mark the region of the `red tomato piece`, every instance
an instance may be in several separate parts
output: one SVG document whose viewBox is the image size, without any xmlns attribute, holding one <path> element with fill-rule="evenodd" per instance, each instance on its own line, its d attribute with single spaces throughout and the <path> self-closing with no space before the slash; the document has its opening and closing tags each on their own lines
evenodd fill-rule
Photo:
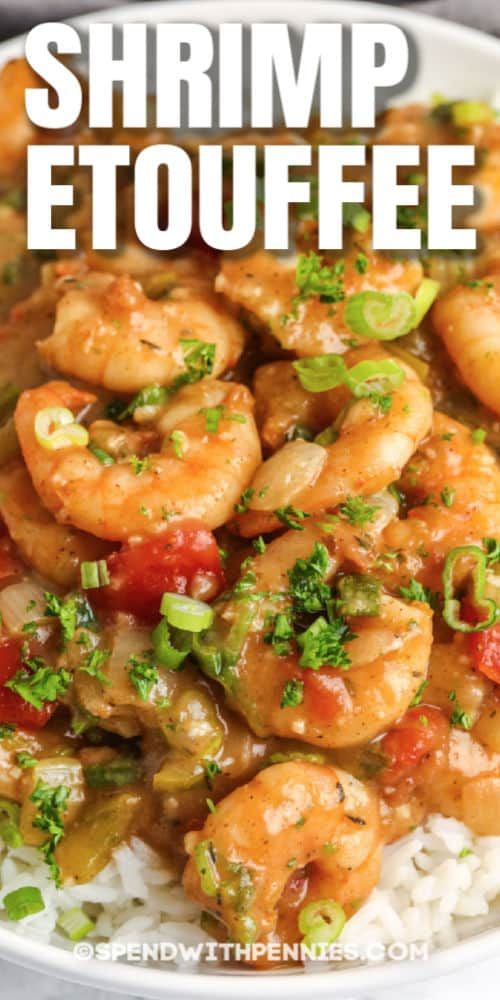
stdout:
<svg viewBox="0 0 500 1000">
<path fill-rule="evenodd" d="M 474 668 L 479 672 L 494 682 L 500 684 L 500 622 L 485 630 L 467 635 L 467 644 L 472 660 Z"/>
<path fill-rule="evenodd" d="M 385 785 L 395 784 L 409 776 L 425 757 L 443 745 L 449 732 L 449 724 L 445 715 L 440 709 L 431 706 L 423 705 L 409 709 L 397 725 L 386 734 L 381 742 L 381 750 L 389 760 L 389 764 L 381 774 L 381 779 Z"/>
<path fill-rule="evenodd" d="M 7 723 L 21 726 L 28 729 L 39 729 L 46 725 L 57 707 L 57 703 L 46 703 L 42 709 L 37 709 L 26 701 L 19 695 L 4 686 L 22 667 L 21 652 L 21 642 L 15 639 L 1 637 L 0 642 L 0 723 Z"/>
<path fill-rule="evenodd" d="M 110 579 L 109 585 L 88 592 L 89 598 L 102 609 L 128 612 L 147 622 L 153 622 L 159 618 L 159 606 L 164 592 L 172 592 L 204 598 L 205 593 L 212 600 L 224 587 L 224 574 L 216 541 L 211 531 L 198 524 L 184 524 L 180 526 L 173 526 L 158 539 L 148 539 L 136 544 L 126 545 L 108 557 L 107 562 Z"/>
<path fill-rule="evenodd" d="M 300 675 L 304 682 L 304 702 L 307 713 L 316 720 L 323 722 L 331 721 L 342 710 L 348 710 L 351 705 L 351 699 L 343 678 L 329 667 L 318 670 L 304 670 Z"/>
</svg>

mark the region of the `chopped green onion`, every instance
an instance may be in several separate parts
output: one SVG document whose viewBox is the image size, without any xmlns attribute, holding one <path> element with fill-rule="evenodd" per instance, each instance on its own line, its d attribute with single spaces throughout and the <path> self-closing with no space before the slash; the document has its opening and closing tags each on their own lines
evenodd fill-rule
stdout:
<svg viewBox="0 0 500 1000">
<path fill-rule="evenodd" d="M 381 585 L 375 578 L 362 574 L 351 574 L 343 577 L 338 581 L 337 588 L 339 596 L 338 605 L 340 613 L 347 616 L 377 616 L 380 612 L 380 605 Z"/>
<path fill-rule="evenodd" d="M 3 903 L 9 920 L 18 921 L 44 910 L 45 906 L 42 895 L 39 888 L 30 886 L 25 886 L 7 894 L 3 899 Z"/>
<path fill-rule="evenodd" d="M 185 444 L 186 442 L 186 436 L 183 431 L 175 430 L 170 434 L 170 438 L 175 456 L 179 459 L 183 458 Z"/>
<path fill-rule="evenodd" d="M 454 126 L 458 128 L 465 128 L 477 125 L 484 125 L 491 124 L 494 119 L 494 110 L 485 102 L 472 100 L 454 101 L 451 106 L 451 114 Z"/>
<path fill-rule="evenodd" d="M 339 355 L 328 354 L 304 358 L 292 364 L 297 373 L 302 387 L 311 392 L 323 392 L 343 384 L 347 368 L 344 361 Z"/>
<path fill-rule="evenodd" d="M 105 763 L 97 764 L 91 764 L 84 768 L 84 775 L 87 785 L 92 788 L 115 788 L 135 783 L 140 778 L 140 768 L 136 759 L 128 757 L 120 757 L 111 760 Z"/>
<path fill-rule="evenodd" d="M 68 447 L 87 447 L 89 440 L 89 434 L 87 430 L 75 421 L 73 413 L 69 409 L 62 407 L 47 407 L 37 412 L 34 423 L 34 431 L 37 442 L 43 447 L 49 450 L 56 450 Z"/>
<path fill-rule="evenodd" d="M 95 444 L 89 440 L 88 449 L 104 466 L 108 466 L 113 465 L 115 461 L 113 457 L 108 453 Z"/>
<path fill-rule="evenodd" d="M 108 569 L 106 561 L 104 559 L 91 562 L 82 562 L 80 567 L 81 575 L 81 585 L 83 589 L 95 589 L 109 584 L 110 580 Z"/>
<path fill-rule="evenodd" d="M 24 841 L 19 828 L 20 808 L 18 804 L 6 799 L 0 799 L 0 836 L 7 847 L 14 848 L 21 847 Z"/>
<path fill-rule="evenodd" d="M 496 602 L 492 599 L 485 597 L 486 571 L 488 564 L 488 554 L 477 546 L 471 545 L 455 547 L 448 554 L 445 561 L 442 577 L 444 602 L 443 617 L 447 625 L 454 630 L 466 633 L 481 631 L 488 628 L 496 622 L 498 613 Z M 460 600 L 454 596 L 454 574 L 457 562 L 465 556 L 474 562 L 471 573 L 473 586 L 473 602 L 476 607 L 485 611 L 486 617 L 478 623 L 474 625 L 461 619 L 460 615 L 461 609 Z"/>
<path fill-rule="evenodd" d="M 208 896 L 212 897 L 216 896 L 220 883 L 220 879 L 216 864 L 216 857 L 214 848 L 212 842 L 208 840 L 204 840 L 196 845 L 194 852 L 194 859 L 200 880 L 202 891 Z"/>
<path fill-rule="evenodd" d="M 405 374 L 402 368 L 394 360 L 368 361 L 359 362 L 349 369 L 342 358 L 337 355 L 321 355 L 303 359 L 293 363 L 302 386 L 309 392 L 322 392 L 345 384 L 357 398 L 398 387 L 404 380 Z"/>
<path fill-rule="evenodd" d="M 380 393 L 387 392 L 400 386 L 406 377 L 402 368 L 392 359 L 376 361 L 361 361 L 346 371 L 345 383 L 350 389 L 354 396 L 358 398 L 371 395 L 373 393 Z"/>
<path fill-rule="evenodd" d="M 371 222 L 371 214 L 363 205 L 354 203 L 345 203 L 343 206 L 343 226 L 349 226 L 356 231 L 363 234 L 367 232 Z"/>
<path fill-rule="evenodd" d="M 59 915 L 57 922 L 57 926 L 61 928 L 67 936 L 73 942 L 78 942 L 85 938 L 94 928 L 95 924 L 87 915 L 83 910 L 76 907 Z"/>
<path fill-rule="evenodd" d="M 414 300 L 408 292 L 401 292 L 392 294 L 376 291 L 363 291 L 350 296 L 345 304 L 344 318 L 346 323 L 355 333 L 370 338 L 383 341 L 390 340 L 403 336 L 415 328 L 416 308 Z"/>
<path fill-rule="evenodd" d="M 160 607 L 160 612 L 166 619 L 169 624 L 184 631 L 195 632 L 200 632 L 210 627 L 214 618 L 214 613 L 211 607 L 205 603 L 186 596 L 168 592 L 163 594 Z"/>
<path fill-rule="evenodd" d="M 414 299 L 416 313 L 415 318 L 415 326 L 419 326 L 423 318 L 430 308 L 438 295 L 440 288 L 439 282 L 429 278 L 424 278 L 416 292 Z"/>
<path fill-rule="evenodd" d="M 344 927 L 346 919 L 344 911 L 340 904 L 333 900 L 324 899 L 307 904 L 300 912 L 298 922 L 299 929 L 303 936 L 303 943 L 305 947 L 312 948 L 319 945 L 328 946 L 334 943 L 340 935 Z"/>
<path fill-rule="evenodd" d="M 152 639 L 155 656 L 159 663 L 171 670 L 178 670 L 189 653 L 189 648 L 184 650 L 180 650 L 174 647 L 171 641 L 169 625 L 166 619 L 163 619 L 154 630 L 152 634 Z"/>
</svg>

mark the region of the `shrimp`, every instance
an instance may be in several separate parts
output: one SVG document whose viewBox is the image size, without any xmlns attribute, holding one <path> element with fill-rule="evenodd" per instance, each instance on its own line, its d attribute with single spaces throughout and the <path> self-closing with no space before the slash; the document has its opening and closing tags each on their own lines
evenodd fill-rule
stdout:
<svg viewBox="0 0 500 1000">
<path fill-rule="evenodd" d="M 395 520 L 387 526 L 383 534 L 384 548 L 377 558 L 388 586 L 395 586 L 397 582 L 407 584 L 411 576 L 435 590 L 442 590 L 441 574 L 446 555 L 455 546 L 472 544 L 479 545 L 484 537 L 497 537 L 500 532 L 500 470 L 493 452 L 483 443 L 474 441 L 470 429 L 438 411 L 434 414 L 433 433 L 415 454 L 403 473 L 400 485 L 409 507 L 407 519 Z"/>
<path fill-rule="evenodd" d="M 363 244 L 363 250 L 367 259 L 367 268 L 360 274 L 355 265 L 359 249 L 342 266 L 339 273 L 339 300 L 334 305 L 322 302 L 317 295 L 294 304 L 298 291 L 296 285 L 296 259 L 274 256 L 267 252 L 259 251 L 245 258 L 225 256 L 214 287 L 234 304 L 241 307 L 258 328 L 270 331 L 284 349 L 294 351 L 300 357 L 329 353 L 346 353 L 352 341 L 352 331 L 345 324 L 343 318 L 345 296 L 368 289 L 381 290 L 389 293 L 403 290 L 414 294 L 422 279 L 422 267 L 418 261 L 396 261 L 376 254 Z"/>
<path fill-rule="evenodd" d="M 351 400 L 345 388 L 331 390 L 320 395 L 326 425 L 337 418 L 332 444 L 324 445 L 299 440 L 288 442 L 259 468 L 251 484 L 247 510 L 236 519 L 235 527 L 239 534 L 247 537 L 274 530 L 280 523 L 274 511 L 291 504 L 308 514 L 316 514 L 335 507 L 351 495 L 367 495 L 380 491 L 399 478 L 403 468 L 431 428 L 432 408 L 430 393 L 410 367 L 398 361 L 405 374 L 404 382 L 393 391 L 389 409 L 381 408 L 369 397 Z M 359 361 L 385 358 L 385 352 L 372 346 L 350 352 L 345 361 L 349 368 Z"/>
<path fill-rule="evenodd" d="M 38 78 L 24 59 L 16 59 L 7 63 L 2 69 L 0 75 L 0 129 L 2 136 L 2 143 L 0 159 L 0 176 L 13 177 L 23 161 L 27 145 L 32 142 L 36 133 L 26 114 L 25 105 L 25 92 L 27 88 L 37 87 L 39 83 Z"/>
<path fill-rule="evenodd" d="M 51 407 L 65 407 L 77 415 L 94 402 L 95 397 L 64 382 L 50 382 L 21 394 L 15 412 L 16 429 L 27 467 L 42 502 L 61 524 L 68 524 L 101 538 L 113 541 L 125 540 L 134 535 L 145 536 L 159 533 L 173 520 L 200 519 L 210 528 L 218 527 L 227 520 L 241 491 L 249 482 L 260 460 L 260 444 L 253 417 L 253 400 L 247 388 L 236 384 L 205 380 L 197 384 L 185 386 L 157 417 L 150 429 L 157 431 L 157 450 L 140 460 L 135 454 L 105 465 L 85 446 L 70 446 L 57 450 L 48 449 L 37 441 L 34 424 L 38 411 Z M 216 415 L 216 429 L 207 422 L 207 409 Z M 92 424 L 88 431 L 92 442 Z"/>
<path fill-rule="evenodd" d="M 44 577 L 68 590 L 80 583 L 80 562 L 103 558 L 110 553 L 110 546 L 105 542 L 67 526 L 58 524 L 47 510 L 43 507 L 33 486 L 25 466 L 19 459 L 0 469 L 0 512 L 11 538 L 15 543 L 24 561 Z"/>
<path fill-rule="evenodd" d="M 206 638 L 207 649 L 198 656 L 202 669 L 225 686 L 230 705 L 244 716 L 253 731 L 261 736 L 272 734 L 330 748 L 346 747 L 375 737 L 393 723 L 406 709 L 426 675 L 432 639 L 430 607 L 417 602 L 408 603 L 384 593 L 363 615 L 335 620 L 342 650 L 320 647 L 312 670 L 303 665 L 304 636 L 296 641 L 291 627 L 296 609 L 292 580 L 305 572 L 309 580 L 334 583 L 340 570 L 365 574 L 385 518 L 382 511 L 381 523 L 361 535 L 344 522 L 334 522 L 325 534 L 324 526 L 309 523 L 302 532 L 290 531 L 276 539 L 247 565 L 233 592 L 216 602 L 216 620 Z M 209 655 L 212 648 L 220 651 L 222 669 L 214 665 L 220 658 Z M 323 558 L 323 570 L 313 569 L 318 556 Z M 324 608 L 320 626 L 328 632 Z M 328 666 L 329 656 L 340 666 Z M 314 607 L 321 611 L 321 602 Z"/>
<path fill-rule="evenodd" d="M 270 766 L 219 802 L 216 812 L 208 817 L 202 830 L 189 833 L 184 840 L 189 859 L 183 877 L 184 888 L 189 895 L 215 914 L 226 925 L 231 939 L 242 942 L 270 942 L 280 938 L 280 920 L 292 871 L 304 869 L 305 892 L 302 899 L 305 905 L 316 901 L 335 900 L 350 915 L 376 884 L 380 870 L 381 840 L 378 802 L 375 793 L 346 773 L 327 766 L 296 760 Z M 292 925 L 286 920 L 286 941 L 299 941 L 300 935 L 295 915 Z"/>
<path fill-rule="evenodd" d="M 283 446 L 295 432 L 300 431 L 315 434 L 321 430 L 325 422 L 325 394 L 317 394 L 309 392 L 303 388 L 291 361 L 276 361 L 259 367 L 254 375 L 253 389 L 256 407 L 256 420 L 262 442 L 271 452 Z"/>
<path fill-rule="evenodd" d="M 234 365 L 243 349 L 244 335 L 242 328 L 221 306 L 220 301 L 213 295 L 182 294 L 180 290 L 165 301 L 152 301 L 146 297 L 139 284 L 124 274 L 118 277 L 103 273 L 90 273 L 86 279 L 66 292 L 58 303 L 54 329 L 51 335 L 36 345 L 44 361 L 59 372 L 117 392 L 132 393 L 149 384 L 169 385 L 185 371 L 186 342 L 196 339 L 215 346 L 213 373 L 218 375 Z"/>
<path fill-rule="evenodd" d="M 432 312 L 432 320 L 464 382 L 479 400 L 496 413 L 500 415 L 500 274 L 483 277 L 479 280 L 457 285 L 445 294 L 435 305 Z"/>
</svg>

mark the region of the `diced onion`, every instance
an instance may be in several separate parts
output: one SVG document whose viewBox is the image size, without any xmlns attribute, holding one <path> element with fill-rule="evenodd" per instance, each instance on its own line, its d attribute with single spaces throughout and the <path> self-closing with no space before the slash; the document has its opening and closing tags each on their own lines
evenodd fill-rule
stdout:
<svg viewBox="0 0 500 1000">
<path fill-rule="evenodd" d="M 0 612 L 4 624 L 9 634 L 20 635 L 23 631 L 23 626 L 29 622 L 37 621 L 45 617 L 46 602 L 43 588 L 34 582 L 26 580 L 6 586 L 0 593 Z"/>
<path fill-rule="evenodd" d="M 160 612 L 166 619 L 169 624 L 184 631 L 193 632 L 200 632 L 210 627 L 214 618 L 214 613 L 211 607 L 203 602 L 175 593 L 167 592 L 163 594 L 160 606 Z"/>
<path fill-rule="evenodd" d="M 322 445 L 300 439 L 286 443 L 283 447 L 260 466 L 252 483 L 253 493 L 248 505 L 251 510 L 262 511 L 274 510 L 290 505 L 296 497 L 315 482 L 320 474 L 327 459 L 327 451 Z"/>
<path fill-rule="evenodd" d="M 36 440 L 43 447 L 49 450 L 57 450 L 62 448 L 78 446 L 87 447 L 89 440 L 89 434 L 86 429 L 75 421 L 73 413 L 65 407 L 48 407 L 41 410 L 36 413 L 34 427 Z"/>
</svg>

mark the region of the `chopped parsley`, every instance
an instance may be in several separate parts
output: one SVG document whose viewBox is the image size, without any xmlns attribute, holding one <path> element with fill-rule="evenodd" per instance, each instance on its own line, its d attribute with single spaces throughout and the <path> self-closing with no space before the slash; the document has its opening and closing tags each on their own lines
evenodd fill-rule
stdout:
<svg viewBox="0 0 500 1000">
<path fill-rule="evenodd" d="M 151 690 L 158 681 L 159 676 L 157 666 L 153 663 L 151 658 L 152 654 L 145 654 L 143 658 L 134 655 L 129 658 L 127 665 L 129 668 L 129 677 L 131 682 L 143 702 L 147 701 Z"/>
<path fill-rule="evenodd" d="M 452 507 L 455 499 L 456 494 L 456 490 L 451 487 L 445 486 L 442 490 L 440 494 L 441 500 L 445 507 L 450 508 Z"/>
<path fill-rule="evenodd" d="M 76 595 L 63 599 L 50 592 L 44 592 L 44 598 L 46 602 L 45 615 L 59 618 L 63 641 L 65 643 L 70 641 L 74 638 L 77 628 L 95 625 L 95 617 L 91 606 L 84 596 Z"/>
<path fill-rule="evenodd" d="M 415 694 L 410 703 L 410 707 L 416 707 L 421 704 L 424 691 L 430 682 L 425 678 L 420 684 Z"/>
<path fill-rule="evenodd" d="M 254 494 L 254 490 L 252 487 L 248 487 L 243 491 L 237 504 L 234 505 L 234 509 L 236 513 L 245 513 L 248 509 L 249 503 L 252 498 Z"/>
<path fill-rule="evenodd" d="M 373 521 L 375 515 L 379 508 L 378 506 L 369 504 L 360 496 L 352 496 L 347 498 L 345 502 L 339 506 L 339 514 L 343 517 L 353 526 L 362 526 Z"/>
<path fill-rule="evenodd" d="M 96 679 L 103 687 L 111 684 L 110 680 L 104 673 L 101 668 L 111 655 L 111 650 L 94 649 L 89 653 L 80 669 L 83 672 Z"/>
<path fill-rule="evenodd" d="M 292 569 L 288 571 L 289 583 L 289 591 L 295 611 L 313 614 L 323 611 L 330 596 L 330 589 L 324 581 L 324 577 L 328 569 L 329 562 L 328 551 L 322 543 L 316 542 L 311 555 L 306 558 L 297 559 Z"/>
<path fill-rule="evenodd" d="M 16 693 L 25 701 L 33 706 L 36 710 L 41 710 L 47 702 L 54 702 L 67 692 L 71 679 L 71 674 L 65 669 L 55 671 L 39 657 L 23 659 L 24 666 L 11 679 L 6 682 L 5 686 Z"/>
<path fill-rule="evenodd" d="M 273 512 L 280 522 L 290 529 L 302 531 L 304 528 L 302 521 L 310 517 L 310 514 L 297 508 L 292 505 L 288 505 L 285 507 L 278 508 Z"/>
<path fill-rule="evenodd" d="M 456 727 L 461 728 L 468 731 L 472 728 L 474 720 L 472 715 L 461 708 L 458 702 L 456 692 L 452 690 L 448 692 L 448 700 L 453 703 L 454 707 L 450 719 L 450 725 Z"/>
<path fill-rule="evenodd" d="M 205 416 L 205 423 L 206 431 L 210 433 L 217 433 L 221 419 L 227 420 L 243 424 L 247 422 L 245 414 L 228 412 L 222 404 L 216 406 L 203 408 L 200 412 Z"/>
<path fill-rule="evenodd" d="M 312 251 L 308 254 L 300 254 L 297 260 L 295 276 L 295 282 L 299 293 L 292 299 L 292 317 L 296 318 L 298 313 L 298 307 L 309 298 L 317 296 L 322 303 L 333 303 L 342 301 L 345 297 L 344 282 L 344 261 L 340 260 L 331 266 L 323 265 L 323 257 Z M 282 319 L 282 323 L 286 324 L 291 316 L 285 315 Z"/>
<path fill-rule="evenodd" d="M 354 637 L 345 621 L 341 618 L 334 618 L 328 621 L 321 615 L 302 633 L 297 636 L 297 642 L 302 651 L 299 662 L 300 666 L 310 669 L 318 669 L 326 665 L 346 669 L 350 666 L 350 659 L 344 645 L 346 641 Z"/>
<path fill-rule="evenodd" d="M 47 840 L 40 846 L 39 850 L 49 868 L 52 878 L 58 888 L 61 884 L 59 867 L 55 859 L 55 850 L 64 833 L 64 824 L 63 817 L 67 808 L 67 804 L 71 789 L 64 785 L 52 786 L 38 780 L 37 784 L 29 799 L 37 808 L 37 814 L 33 822 L 34 827 L 48 834 Z"/>
<path fill-rule="evenodd" d="M 264 554 L 267 547 L 265 542 L 262 536 L 259 536 L 252 541 L 252 546 L 254 550 L 257 554 Z"/>
<path fill-rule="evenodd" d="M 2 723 L 0 726 L 0 740 L 6 739 L 13 735 L 16 730 L 15 725 L 7 723 Z"/>
<path fill-rule="evenodd" d="M 143 458 L 141 458 L 136 455 L 130 455 L 129 458 L 129 462 L 133 469 L 135 474 L 138 476 L 147 471 L 151 469 L 151 457 L 147 456 Z"/>
<path fill-rule="evenodd" d="M 355 260 L 354 266 L 357 272 L 362 275 L 366 273 L 368 269 L 369 263 L 368 258 L 363 252 L 359 252 Z"/>
<path fill-rule="evenodd" d="M 295 636 L 294 630 L 288 614 L 283 612 L 276 615 L 272 618 L 272 630 L 264 635 L 264 641 L 272 646 L 275 653 L 279 656 L 286 656 L 290 653 L 293 640 Z"/>
<path fill-rule="evenodd" d="M 207 782 L 210 787 L 215 777 L 222 773 L 221 769 L 215 760 L 206 759 L 202 762 Z"/>
<path fill-rule="evenodd" d="M 410 578 L 408 586 L 401 586 L 398 588 L 400 596 L 407 600 L 416 601 L 429 604 L 431 608 L 436 609 L 439 599 L 439 595 L 435 592 L 419 583 L 416 579 Z"/>
<path fill-rule="evenodd" d="M 286 682 L 284 686 L 280 703 L 280 708 L 292 707 L 296 707 L 303 703 L 304 682 L 296 679 L 291 679 Z"/>
</svg>

